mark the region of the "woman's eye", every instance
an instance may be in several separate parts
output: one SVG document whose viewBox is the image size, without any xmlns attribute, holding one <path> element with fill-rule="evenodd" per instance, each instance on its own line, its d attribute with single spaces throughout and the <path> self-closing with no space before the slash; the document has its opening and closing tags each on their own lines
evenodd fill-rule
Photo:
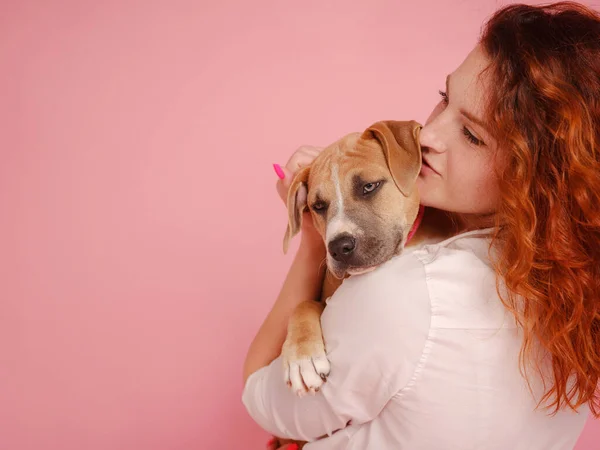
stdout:
<svg viewBox="0 0 600 450">
<path fill-rule="evenodd" d="M 381 182 L 376 182 L 372 183 L 368 183 L 363 186 L 363 194 L 368 194 L 373 192 L 380 186 Z"/>
<path fill-rule="evenodd" d="M 484 144 L 484 142 L 475 136 L 469 131 L 467 127 L 463 127 L 463 133 L 467 139 L 468 141 L 477 146 L 480 146 Z"/>
<path fill-rule="evenodd" d="M 485 145 L 485 143 L 474 135 L 467 127 L 463 127 L 462 131 L 468 141 L 474 145 L 479 146 Z M 447 92 L 439 90 L 439 94 L 441 97 L 441 101 L 446 107 L 449 102 L 449 98 Z"/>
<path fill-rule="evenodd" d="M 444 105 L 447 105 L 448 103 L 448 96 L 446 92 L 441 90 L 439 90 L 439 96 L 440 94 L 442 100 L 441 100 Z"/>
</svg>

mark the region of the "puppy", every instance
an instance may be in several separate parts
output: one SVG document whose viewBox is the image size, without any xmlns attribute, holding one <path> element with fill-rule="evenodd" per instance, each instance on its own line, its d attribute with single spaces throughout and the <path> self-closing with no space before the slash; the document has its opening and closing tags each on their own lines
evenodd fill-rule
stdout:
<svg viewBox="0 0 600 450">
<path fill-rule="evenodd" d="M 414 121 L 381 121 L 373 124 L 362 133 L 350 133 L 324 149 L 311 165 L 300 170 L 293 179 L 287 197 L 288 223 L 283 244 L 285 254 L 290 240 L 300 231 L 303 212 L 309 210 L 316 228 L 323 239 L 327 250 L 326 271 L 320 301 L 308 301 L 299 305 L 289 321 L 287 337 L 282 349 L 285 381 L 298 395 L 317 392 L 329 374 L 330 368 L 321 331 L 320 317 L 327 300 L 347 276 L 362 274 L 374 269 L 402 252 L 410 235 L 412 246 L 420 243 L 427 233 L 422 230 L 412 236 L 411 231 L 416 231 L 424 212 L 420 205 L 415 183 L 421 169 L 422 160 L 418 137 L 422 125 Z"/>
</svg>

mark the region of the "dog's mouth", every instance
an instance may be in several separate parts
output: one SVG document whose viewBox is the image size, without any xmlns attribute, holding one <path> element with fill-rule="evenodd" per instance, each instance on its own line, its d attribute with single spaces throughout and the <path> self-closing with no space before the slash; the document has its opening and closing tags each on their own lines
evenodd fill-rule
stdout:
<svg viewBox="0 0 600 450">
<path fill-rule="evenodd" d="M 379 265 L 373 265 L 375 266 L 361 267 L 357 267 L 355 268 L 351 267 L 347 269 L 346 268 L 346 273 L 351 276 L 360 275 L 370 272 L 376 269 Z"/>
<path fill-rule="evenodd" d="M 335 264 L 333 267 L 329 266 L 329 269 L 337 279 L 342 279 L 346 276 L 353 276 L 365 274 L 372 271 L 376 269 L 380 264 L 375 265 L 365 266 L 351 266 L 339 267 Z"/>
<path fill-rule="evenodd" d="M 327 266 L 334 276 L 341 279 L 347 276 L 353 276 L 365 274 L 374 270 L 396 256 L 402 253 L 404 248 L 403 243 L 403 235 L 400 233 L 393 245 L 384 246 L 388 250 L 382 249 L 375 254 L 368 255 L 364 255 L 353 260 L 345 262 L 336 261 L 328 253 L 327 262 Z"/>
<path fill-rule="evenodd" d="M 376 263 L 365 264 L 355 265 L 348 265 L 333 261 L 328 260 L 328 268 L 337 278 L 341 279 L 348 275 L 348 276 L 352 276 L 365 274 L 374 270 L 381 265 L 391 258 L 378 258 Z"/>
</svg>

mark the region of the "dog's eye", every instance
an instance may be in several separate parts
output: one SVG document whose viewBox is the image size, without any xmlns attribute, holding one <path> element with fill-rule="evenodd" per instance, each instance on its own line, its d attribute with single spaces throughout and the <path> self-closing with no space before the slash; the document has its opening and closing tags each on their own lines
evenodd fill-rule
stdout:
<svg viewBox="0 0 600 450">
<path fill-rule="evenodd" d="M 380 186 L 381 182 L 376 182 L 372 183 L 368 183 L 363 186 L 363 194 L 368 194 L 373 192 Z"/>
<path fill-rule="evenodd" d="M 326 203 L 321 201 L 317 201 L 312 205 L 312 209 L 317 212 L 321 212 L 325 211 L 327 207 Z"/>
</svg>

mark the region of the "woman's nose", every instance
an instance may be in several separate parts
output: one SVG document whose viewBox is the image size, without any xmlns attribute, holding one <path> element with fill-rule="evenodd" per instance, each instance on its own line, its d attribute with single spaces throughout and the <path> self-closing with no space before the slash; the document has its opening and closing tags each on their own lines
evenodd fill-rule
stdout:
<svg viewBox="0 0 600 450">
<path fill-rule="evenodd" d="M 444 135 L 443 130 L 439 121 L 439 115 L 438 118 L 423 126 L 419 135 L 419 140 L 421 147 L 425 147 L 434 152 L 441 153 L 446 151 L 446 146 L 444 142 L 443 135 Z"/>
</svg>

